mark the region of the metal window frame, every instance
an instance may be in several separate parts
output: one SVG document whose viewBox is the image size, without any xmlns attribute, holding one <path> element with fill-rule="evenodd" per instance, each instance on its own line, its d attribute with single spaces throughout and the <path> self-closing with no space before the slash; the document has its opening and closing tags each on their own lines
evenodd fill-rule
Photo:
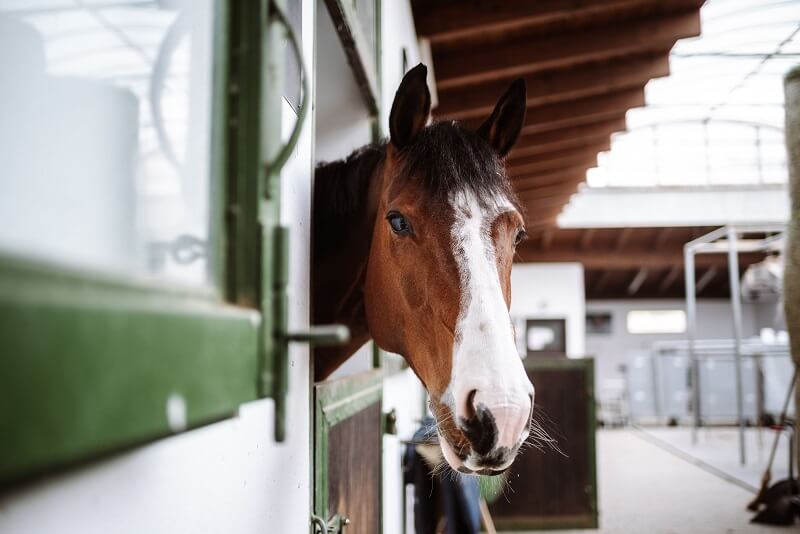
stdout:
<svg viewBox="0 0 800 534">
<path fill-rule="evenodd" d="M 774 250 L 784 238 L 786 226 L 782 224 L 725 226 L 712 231 L 684 245 L 684 257 L 687 327 L 687 351 L 690 361 L 691 374 L 692 444 L 696 444 L 698 439 L 698 429 L 701 424 L 699 366 L 699 360 L 696 348 L 696 304 L 695 255 L 700 254 L 725 253 L 727 258 L 733 322 L 736 387 L 736 404 L 738 428 L 738 444 L 740 465 L 746 465 L 745 431 L 746 422 L 743 414 L 742 343 L 742 317 L 738 254 L 742 252 L 757 252 Z M 775 233 L 776 235 L 746 242 L 740 241 L 741 236 L 754 233 Z"/>
<path fill-rule="evenodd" d="M 274 228 L 278 223 L 279 173 L 268 176 L 263 164 L 268 150 L 280 142 L 280 121 L 268 120 L 268 102 L 274 97 L 261 61 L 275 59 L 264 49 L 281 37 L 266 24 L 268 1 L 238 3 L 231 0 L 215 0 L 213 8 L 213 60 L 211 169 L 212 219 L 209 247 L 215 249 L 215 289 L 176 288 L 160 282 L 140 281 L 66 268 L 0 254 L 0 337 L 4 345 L 0 365 L 0 467 L 0 486 L 16 484 L 40 474 L 234 415 L 240 403 L 275 394 L 269 357 L 275 346 L 273 292 L 263 290 L 274 286 Z M 170 398 L 182 399 L 185 412 L 177 424 L 167 414 Z"/>
</svg>

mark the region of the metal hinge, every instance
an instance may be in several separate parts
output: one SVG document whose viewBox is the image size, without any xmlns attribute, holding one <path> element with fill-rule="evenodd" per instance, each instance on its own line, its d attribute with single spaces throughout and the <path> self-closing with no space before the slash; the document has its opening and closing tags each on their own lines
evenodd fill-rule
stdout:
<svg viewBox="0 0 800 534">
<path fill-rule="evenodd" d="M 346 528 L 350 523 L 350 519 L 344 516 L 337 514 L 332 517 L 327 523 L 320 517 L 312 514 L 311 519 L 311 534 L 346 534 Z"/>
</svg>

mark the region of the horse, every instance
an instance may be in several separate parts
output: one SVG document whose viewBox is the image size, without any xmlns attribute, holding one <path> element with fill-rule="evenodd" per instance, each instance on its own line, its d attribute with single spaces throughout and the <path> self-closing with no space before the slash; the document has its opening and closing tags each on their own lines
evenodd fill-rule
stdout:
<svg viewBox="0 0 800 534">
<path fill-rule="evenodd" d="M 312 319 L 315 324 L 341 323 L 349 327 L 352 337 L 346 346 L 317 348 L 313 369 L 316 381 L 327 377 L 371 337 L 382 349 L 402 355 L 427 389 L 444 458 L 452 468 L 462 473 L 496 475 L 506 470 L 529 435 L 535 392 L 516 349 L 514 328 L 509 313 L 511 295 L 510 274 L 516 246 L 526 236 L 522 210 L 505 171 L 504 159 L 518 138 L 525 117 L 526 91 L 523 79 L 512 82 L 486 121 L 476 131 L 456 122 L 429 122 L 431 103 L 426 67 L 421 63 L 406 73 L 397 89 L 389 117 L 390 140 L 365 146 L 341 160 L 316 166 L 312 231 Z"/>
</svg>

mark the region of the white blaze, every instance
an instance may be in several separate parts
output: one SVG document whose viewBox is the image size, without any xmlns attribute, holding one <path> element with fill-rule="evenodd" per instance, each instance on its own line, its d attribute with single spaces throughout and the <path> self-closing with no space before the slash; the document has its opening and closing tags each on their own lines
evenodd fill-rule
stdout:
<svg viewBox="0 0 800 534">
<path fill-rule="evenodd" d="M 499 214 L 514 209 L 506 197 L 482 207 L 472 192 L 458 192 L 450 201 L 455 213 L 455 222 L 451 231 L 454 244 L 454 253 L 461 281 L 461 307 L 456 329 L 450 387 L 457 419 L 466 413 L 466 403 L 470 391 L 477 390 L 474 402 L 484 404 L 492 410 L 498 429 L 497 447 L 515 448 L 526 436 L 530 407 L 529 395 L 533 395 L 533 387 L 527 377 L 516 347 L 509 313 L 501 287 L 491 232 L 492 224 Z M 466 464 L 471 468 L 471 459 L 467 459 Z"/>
</svg>

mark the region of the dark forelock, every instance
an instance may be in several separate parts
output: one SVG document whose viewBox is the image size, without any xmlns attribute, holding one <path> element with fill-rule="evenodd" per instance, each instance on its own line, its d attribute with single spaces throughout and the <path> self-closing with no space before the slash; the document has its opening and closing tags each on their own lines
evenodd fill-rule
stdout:
<svg viewBox="0 0 800 534">
<path fill-rule="evenodd" d="M 439 122 L 431 124 L 420 133 L 411 144 L 401 151 L 397 178 L 420 180 L 422 188 L 430 195 L 438 200 L 446 201 L 452 193 L 463 190 L 471 192 L 482 202 L 488 202 L 500 196 L 504 196 L 517 205 L 516 196 L 506 175 L 503 162 L 492 147 L 476 133 L 463 127 L 457 122 Z"/>
</svg>

